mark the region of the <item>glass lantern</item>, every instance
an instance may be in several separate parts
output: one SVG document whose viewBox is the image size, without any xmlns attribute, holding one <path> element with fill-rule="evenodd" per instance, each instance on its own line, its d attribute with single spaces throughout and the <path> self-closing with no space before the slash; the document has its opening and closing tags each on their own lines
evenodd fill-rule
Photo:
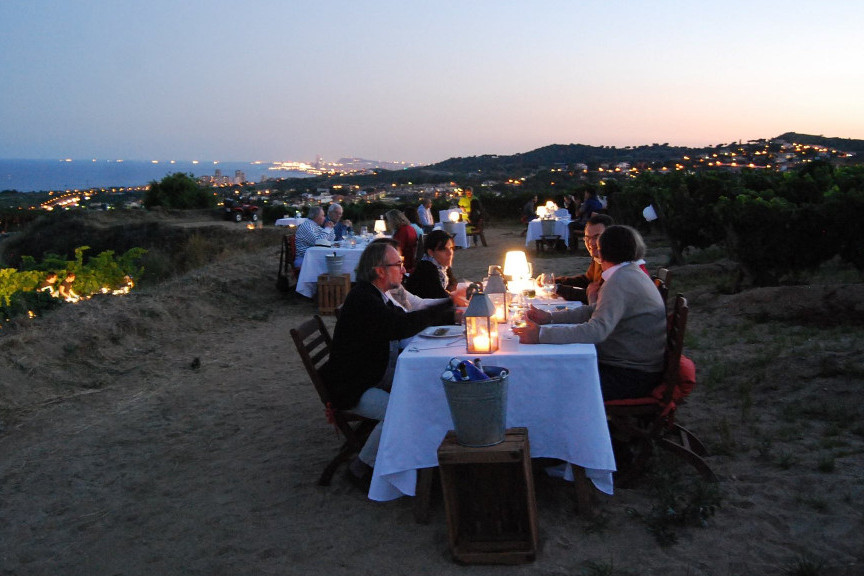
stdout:
<svg viewBox="0 0 864 576">
<path fill-rule="evenodd" d="M 499 324 L 507 322 L 509 313 L 508 309 L 510 304 L 510 295 L 508 291 L 499 267 L 490 267 L 491 271 L 484 291 L 490 299 L 495 307 L 495 319 Z"/>
<path fill-rule="evenodd" d="M 377 236 L 383 236 L 387 229 L 386 221 L 382 217 L 376 220 L 374 224 L 374 230 Z"/>
<path fill-rule="evenodd" d="M 496 319 L 496 308 L 492 301 L 486 293 L 479 291 L 474 293 L 463 316 L 466 323 L 466 349 L 469 354 L 477 354 L 492 353 L 498 350 L 498 323 Z"/>
</svg>

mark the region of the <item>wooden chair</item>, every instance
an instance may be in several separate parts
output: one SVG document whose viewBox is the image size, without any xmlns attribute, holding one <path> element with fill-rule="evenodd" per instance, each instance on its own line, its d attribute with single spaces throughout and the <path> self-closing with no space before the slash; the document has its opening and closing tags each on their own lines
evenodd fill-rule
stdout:
<svg viewBox="0 0 864 576">
<path fill-rule="evenodd" d="M 377 421 L 354 414 L 349 411 L 335 409 L 331 402 L 331 391 L 320 376 L 319 369 L 329 358 L 332 339 L 320 315 L 314 315 L 312 319 L 307 320 L 297 327 L 290 330 L 294 343 L 319 397 L 324 406 L 327 418 L 341 433 L 345 440 L 338 453 L 325 468 L 318 481 L 318 485 L 328 486 L 338 466 L 359 452 Z"/>
<path fill-rule="evenodd" d="M 655 275 L 652 275 L 651 277 L 658 289 L 665 304 L 667 302 L 668 294 L 670 287 L 672 273 L 667 268 L 659 267 Z"/>
<path fill-rule="evenodd" d="M 466 235 L 473 240 L 473 244 L 476 246 L 478 237 L 484 247 L 487 247 L 487 243 L 484 232 L 484 219 L 482 218 L 475 223 L 467 225 Z"/>
<path fill-rule="evenodd" d="M 299 269 L 294 267 L 293 263 L 296 256 L 295 234 L 287 234 L 283 236 L 280 257 L 280 261 L 277 279 L 277 287 L 280 291 L 287 292 L 291 290 L 292 286 L 296 286 L 297 280 L 299 276 Z"/>
<path fill-rule="evenodd" d="M 685 298 L 679 294 L 676 298 L 674 309 L 670 316 L 667 333 L 665 368 L 662 382 L 648 397 L 608 401 L 604 403 L 613 440 L 623 442 L 634 449 L 633 462 L 619 462 L 625 466 L 615 482 L 621 486 L 626 486 L 643 473 L 656 445 L 683 459 L 694 467 L 705 480 L 716 482 L 717 478 L 703 457 L 708 453 L 703 444 L 693 433 L 676 423 L 674 418 L 678 407 L 692 388 L 695 381 L 695 368 L 690 360 L 682 355 L 684 337 L 689 309 Z"/>
</svg>

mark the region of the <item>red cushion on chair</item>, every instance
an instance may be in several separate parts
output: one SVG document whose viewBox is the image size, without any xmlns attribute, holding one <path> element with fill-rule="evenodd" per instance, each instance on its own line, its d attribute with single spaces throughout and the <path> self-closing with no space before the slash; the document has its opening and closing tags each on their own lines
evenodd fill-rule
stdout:
<svg viewBox="0 0 864 576">
<path fill-rule="evenodd" d="M 696 371 L 694 362 L 683 354 L 680 359 L 679 368 L 679 382 L 674 391 L 672 397 L 672 408 L 676 401 L 686 398 L 692 391 L 696 382 Z M 638 406 L 656 404 L 662 403 L 663 395 L 666 389 L 666 383 L 664 382 L 656 386 L 649 397 L 632 398 L 607 401 L 603 403 L 608 406 Z"/>
<path fill-rule="evenodd" d="M 696 372 L 695 363 L 686 356 L 682 355 L 680 360 L 679 369 L 679 384 L 675 392 L 674 399 L 679 400 L 689 395 L 692 391 L 696 383 Z"/>
</svg>

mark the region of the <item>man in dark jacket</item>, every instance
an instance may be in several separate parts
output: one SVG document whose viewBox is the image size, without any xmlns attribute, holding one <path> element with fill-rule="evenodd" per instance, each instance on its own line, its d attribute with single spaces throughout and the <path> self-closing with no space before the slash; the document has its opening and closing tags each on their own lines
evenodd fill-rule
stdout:
<svg viewBox="0 0 864 576">
<path fill-rule="evenodd" d="M 350 409 L 353 413 L 380 420 L 360 454 L 360 460 L 370 467 L 374 465 L 398 351 L 398 341 L 412 336 L 430 325 L 452 323 L 452 304 L 447 302 L 420 310 L 407 312 L 393 302 L 387 292 L 400 287 L 405 272 L 401 255 L 390 243 L 373 242 L 364 251 L 357 266 L 356 275 L 357 282 L 346 297 L 336 326 L 329 360 L 321 369 L 321 376 L 333 392 L 333 405 L 339 409 Z M 356 476 L 368 475 L 368 471 L 354 463 L 351 468 Z"/>
</svg>

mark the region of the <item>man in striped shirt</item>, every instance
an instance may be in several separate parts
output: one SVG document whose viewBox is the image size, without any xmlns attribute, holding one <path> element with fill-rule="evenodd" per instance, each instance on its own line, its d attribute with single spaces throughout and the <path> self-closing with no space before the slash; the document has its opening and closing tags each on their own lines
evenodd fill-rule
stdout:
<svg viewBox="0 0 864 576">
<path fill-rule="evenodd" d="M 313 246 L 320 240 L 334 241 L 334 223 L 329 221 L 325 222 L 325 214 L 324 209 L 320 206 L 313 206 L 308 210 L 306 219 L 298 227 L 296 232 L 295 241 L 296 251 L 294 265 L 297 269 L 301 267 L 306 252 L 309 247 Z"/>
</svg>

